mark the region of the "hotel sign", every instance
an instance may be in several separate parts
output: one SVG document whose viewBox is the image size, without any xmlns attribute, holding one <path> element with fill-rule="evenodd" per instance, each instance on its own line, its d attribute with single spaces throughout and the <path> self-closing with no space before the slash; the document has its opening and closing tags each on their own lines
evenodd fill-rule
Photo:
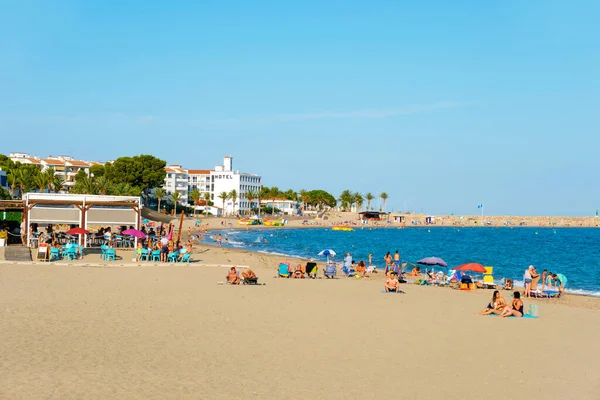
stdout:
<svg viewBox="0 0 600 400">
<path fill-rule="evenodd" d="M 233 179 L 233 176 L 231 175 L 225 174 L 222 174 L 218 175 L 214 175 L 214 178 L 217 179 Z"/>
</svg>

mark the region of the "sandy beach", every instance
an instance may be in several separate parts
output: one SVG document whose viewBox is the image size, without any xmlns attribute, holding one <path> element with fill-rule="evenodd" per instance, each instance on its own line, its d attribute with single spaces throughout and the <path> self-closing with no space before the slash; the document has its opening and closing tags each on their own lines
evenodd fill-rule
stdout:
<svg viewBox="0 0 600 400">
<path fill-rule="evenodd" d="M 506 398 L 595 399 L 600 398 L 597 328 L 600 324 L 599 299 L 568 295 L 566 301 L 531 300 L 539 305 L 540 319 L 506 319 L 474 315 L 488 303 L 491 291 L 462 292 L 444 288 L 403 285 L 404 294 L 381 294 L 383 273 L 368 279 L 296 280 L 273 278 L 279 257 L 202 245 L 195 247 L 194 262 L 188 265 L 136 265 L 125 261 L 105 266 L 92 254 L 84 260 L 58 264 L 14 263 L 0 264 L 0 366 L 0 399 L 230 399 L 379 398 L 383 396 L 425 399 L 502 399 Z M 250 265 L 265 285 L 232 287 L 216 283 L 223 280 L 227 267 L 218 265 Z"/>
</svg>

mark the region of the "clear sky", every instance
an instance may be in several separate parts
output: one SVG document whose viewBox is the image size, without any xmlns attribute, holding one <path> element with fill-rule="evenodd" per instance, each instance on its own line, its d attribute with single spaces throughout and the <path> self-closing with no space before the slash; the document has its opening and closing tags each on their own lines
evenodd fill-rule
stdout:
<svg viewBox="0 0 600 400">
<path fill-rule="evenodd" d="M 540 214 L 591 215 L 600 207 L 599 160 L 600 93 L 600 1 L 507 0 L 437 1 L 197 1 L 159 2 L 137 1 L 0 1 L 0 153 L 20 151 L 44 156 L 66 154 L 82 159 L 102 161 L 146 152 L 189 168 L 211 168 L 226 155 L 234 156 L 234 168 L 263 175 L 264 184 L 285 189 L 325 189 L 337 195 L 344 189 L 389 193 L 388 210 L 406 208 L 432 213 L 476 214 L 479 202 L 485 204 L 485 214 Z"/>
</svg>

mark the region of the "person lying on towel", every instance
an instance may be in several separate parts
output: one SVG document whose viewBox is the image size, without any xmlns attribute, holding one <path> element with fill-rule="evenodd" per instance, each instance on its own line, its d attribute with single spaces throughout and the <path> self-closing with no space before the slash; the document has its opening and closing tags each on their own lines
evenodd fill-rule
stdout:
<svg viewBox="0 0 600 400">
<path fill-rule="evenodd" d="M 257 278 L 256 274 L 249 268 L 247 270 L 242 272 L 241 274 L 244 280 L 245 279 L 252 279 Z"/>
</svg>

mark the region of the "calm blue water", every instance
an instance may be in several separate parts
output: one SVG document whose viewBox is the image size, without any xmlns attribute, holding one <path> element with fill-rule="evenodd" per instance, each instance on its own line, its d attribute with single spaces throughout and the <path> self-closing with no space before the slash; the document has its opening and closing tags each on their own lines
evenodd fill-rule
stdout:
<svg viewBox="0 0 600 400">
<path fill-rule="evenodd" d="M 355 261 L 367 260 L 369 252 L 373 253 L 373 263 L 379 267 L 384 266 L 383 257 L 389 250 L 392 254 L 398 249 L 403 261 L 415 262 L 422 258 L 431 256 L 440 257 L 453 267 L 468 262 L 474 262 L 494 266 L 494 275 L 497 281 L 505 277 L 521 282 L 524 271 L 530 264 L 535 265 L 539 274 L 545 269 L 552 272 L 564 274 L 568 279 L 567 291 L 600 297 L 600 229 L 552 228 L 400 228 L 358 229 L 350 232 L 336 231 L 329 229 L 272 229 L 243 231 L 225 230 L 220 233 L 229 235 L 229 242 L 223 245 L 261 252 L 318 259 L 317 253 L 326 248 L 332 248 L 337 254 L 336 260 L 341 260 L 346 252 L 351 252 Z M 268 243 L 262 243 L 262 238 L 267 238 Z"/>
</svg>

